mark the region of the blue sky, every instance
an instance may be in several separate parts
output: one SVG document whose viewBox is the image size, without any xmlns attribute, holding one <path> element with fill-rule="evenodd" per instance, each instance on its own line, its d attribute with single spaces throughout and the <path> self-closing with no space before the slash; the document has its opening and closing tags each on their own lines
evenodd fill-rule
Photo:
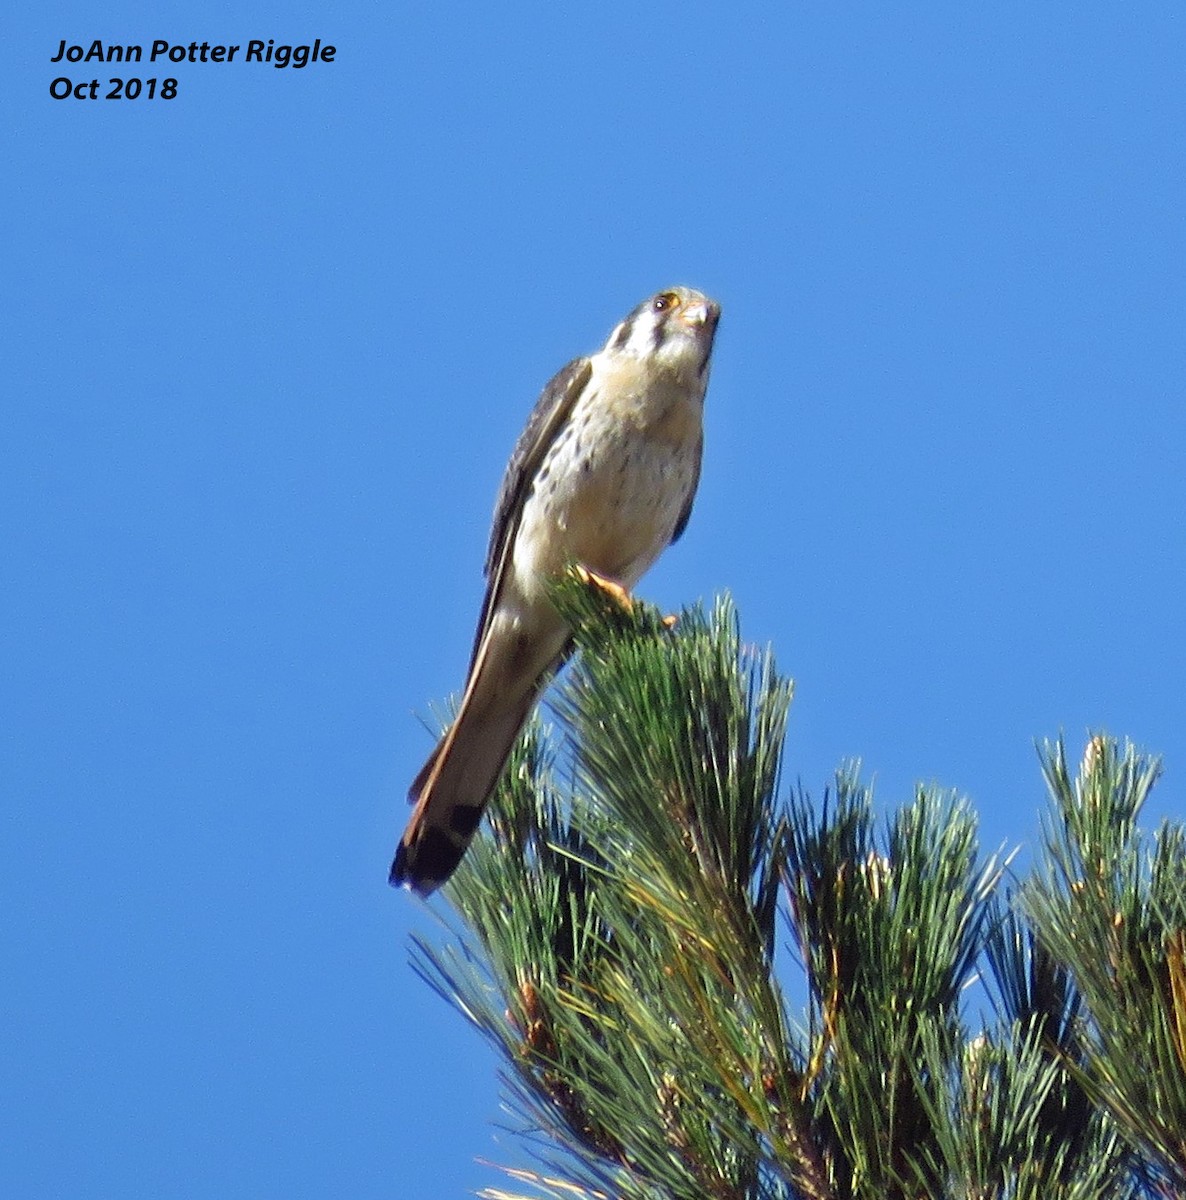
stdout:
<svg viewBox="0 0 1186 1200">
<path fill-rule="evenodd" d="M 1186 546 L 1186 238 L 1181 6 L 917 4 L 905 13 L 795 4 L 401 6 L 214 3 L 190 11 L 114 0 L 21 9 L 5 34 L 5 400 L 0 410 L 0 536 L 3 540 L 0 939 L 5 964 L 0 1089 L 0 1194 L 16 1197 L 447 1197 L 499 1182 L 495 1163 L 520 1159 L 498 1120 L 496 1065 L 476 1036 L 408 970 L 407 935 L 434 925 L 426 907 L 384 884 L 409 781 L 430 744 L 419 718 L 460 684 L 477 613 L 489 515 L 506 456 L 540 387 L 566 359 L 595 348 L 640 297 L 677 281 L 705 289 L 725 308 L 708 402 L 705 473 L 690 530 L 640 587 L 668 608 L 731 590 L 750 641 L 771 644 L 797 683 L 784 774 L 819 794 L 841 761 L 859 756 L 887 807 L 931 779 L 967 794 L 980 811 L 986 846 L 1033 842 L 1042 795 L 1033 739 L 1105 728 L 1167 757 L 1152 818 L 1183 815 Z M 299 70 L 241 63 L 174 66 L 175 100 L 52 101 L 58 44 L 108 42 L 334 43 L 336 61 Z M 74 64 L 76 79 L 122 73 Z"/>
</svg>

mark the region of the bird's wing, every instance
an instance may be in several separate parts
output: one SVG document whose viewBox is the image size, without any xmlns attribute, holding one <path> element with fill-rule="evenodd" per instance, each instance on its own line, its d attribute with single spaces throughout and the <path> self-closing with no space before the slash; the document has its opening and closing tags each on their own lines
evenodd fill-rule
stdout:
<svg viewBox="0 0 1186 1200">
<path fill-rule="evenodd" d="M 703 435 L 701 435 L 696 448 L 694 473 L 686 502 L 673 531 L 669 544 L 674 544 L 684 534 L 690 519 L 700 477 L 703 445 Z"/>
<path fill-rule="evenodd" d="M 590 358 L 583 357 L 574 360 L 561 369 L 544 388 L 519 438 L 507 467 L 496 502 L 492 530 L 485 567 L 487 585 L 471 658 L 471 671 L 476 660 L 502 585 L 525 500 L 537 470 L 560 428 L 570 415 L 577 398 L 588 384 L 592 370 Z"/>
</svg>

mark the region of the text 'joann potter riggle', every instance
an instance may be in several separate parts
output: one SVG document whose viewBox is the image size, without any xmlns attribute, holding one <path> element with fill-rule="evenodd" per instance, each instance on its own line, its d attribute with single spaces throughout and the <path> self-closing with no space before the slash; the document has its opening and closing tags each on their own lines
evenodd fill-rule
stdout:
<svg viewBox="0 0 1186 1200">
<path fill-rule="evenodd" d="M 278 68 L 290 66 L 299 69 L 316 62 L 332 63 L 337 47 L 323 44 L 319 38 L 310 45 L 275 45 L 274 39 L 248 41 L 245 50 L 241 44 L 222 45 L 207 43 L 173 44 L 165 40 L 153 40 L 147 60 L 152 63 L 159 61 L 201 63 L 230 63 L 238 61 L 250 63 L 269 63 Z M 140 62 L 144 60 L 143 46 L 136 44 L 104 43 L 97 38 L 87 47 L 69 44 L 63 39 L 51 62 Z"/>
</svg>

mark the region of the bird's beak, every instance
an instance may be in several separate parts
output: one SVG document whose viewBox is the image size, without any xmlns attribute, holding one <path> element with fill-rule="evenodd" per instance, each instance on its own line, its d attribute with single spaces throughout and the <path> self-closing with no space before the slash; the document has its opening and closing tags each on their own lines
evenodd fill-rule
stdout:
<svg viewBox="0 0 1186 1200">
<path fill-rule="evenodd" d="M 720 314 L 720 306 L 714 302 L 706 300 L 689 305 L 682 310 L 679 315 L 679 320 L 694 332 L 704 327 L 710 331 L 715 330 Z"/>
</svg>

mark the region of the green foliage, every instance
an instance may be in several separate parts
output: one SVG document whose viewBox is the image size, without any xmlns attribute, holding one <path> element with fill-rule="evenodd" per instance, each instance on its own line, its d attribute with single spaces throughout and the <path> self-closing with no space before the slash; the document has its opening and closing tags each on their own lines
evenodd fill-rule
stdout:
<svg viewBox="0 0 1186 1200">
<path fill-rule="evenodd" d="M 1045 828 L 1046 864 L 1023 892 L 1024 907 L 1052 956 L 1067 966 L 1085 1008 L 1083 1048 L 1074 1073 L 1090 1100 L 1111 1115 L 1138 1155 L 1150 1180 L 1174 1194 L 1186 1193 L 1186 843 L 1181 825 L 1163 823 L 1150 846 L 1137 829 L 1137 817 L 1160 772 L 1160 763 L 1104 738 L 1093 738 L 1073 781 L 1062 744 L 1045 746 L 1041 764 L 1056 807 Z"/>
<path fill-rule="evenodd" d="M 575 626 L 578 655 L 552 696 L 557 730 L 534 723 L 522 737 L 481 834 L 445 893 L 466 928 L 441 942 L 419 941 L 416 965 L 505 1055 L 509 1093 L 542 1160 L 542 1170 L 509 1172 L 532 1196 L 688 1200 L 990 1198 L 1085 1200 L 1167 1193 L 1186 1187 L 1186 913 L 1181 830 L 1165 826 L 1147 854 L 1134 821 L 1157 767 L 1098 738 L 1073 786 L 1060 744 L 1042 757 L 1052 800 L 1043 870 L 1009 895 L 1001 895 L 1004 864 L 978 854 L 975 816 L 961 799 L 926 788 L 881 822 L 855 770 L 843 770 L 822 803 L 778 801 L 779 764 L 792 689 L 768 654 L 743 645 L 731 603 L 684 612 L 673 628 L 642 604 L 627 612 L 599 590 L 569 579 L 555 599 Z M 517 1200 L 521 1193 L 489 1189 L 489 1200 Z"/>
</svg>

